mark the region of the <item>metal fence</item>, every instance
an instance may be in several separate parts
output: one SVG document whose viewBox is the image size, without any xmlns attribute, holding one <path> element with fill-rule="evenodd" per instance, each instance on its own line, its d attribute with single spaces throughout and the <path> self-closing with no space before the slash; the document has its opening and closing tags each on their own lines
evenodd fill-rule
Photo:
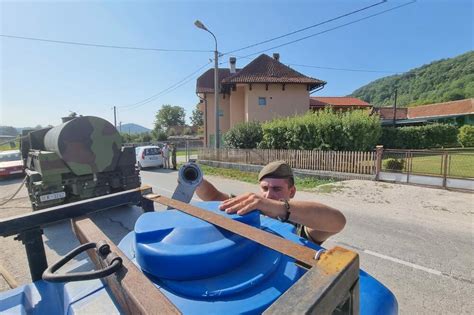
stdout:
<svg viewBox="0 0 474 315">
<path fill-rule="evenodd" d="M 313 170 L 346 173 L 375 175 L 376 169 L 376 156 L 375 152 L 340 151 L 302 150 L 282 150 L 260 149 L 217 149 L 203 148 L 198 150 L 198 159 L 205 160 L 258 165 L 264 165 L 270 162 L 278 160 L 285 160 L 293 168 L 307 170 Z"/>
<path fill-rule="evenodd" d="M 445 178 L 465 178 L 474 179 L 474 152 L 442 150 L 395 150 L 383 149 L 381 171 L 402 173 L 408 176 L 413 175 L 423 175 L 440 177 Z"/>
</svg>

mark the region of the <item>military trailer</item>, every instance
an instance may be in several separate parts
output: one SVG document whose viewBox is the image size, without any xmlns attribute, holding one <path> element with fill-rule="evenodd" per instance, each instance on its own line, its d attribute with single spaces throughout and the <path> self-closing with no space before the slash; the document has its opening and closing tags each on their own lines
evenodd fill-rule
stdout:
<svg viewBox="0 0 474 315">
<path fill-rule="evenodd" d="M 134 149 L 122 147 L 121 136 L 113 125 L 102 118 L 90 116 L 80 116 L 69 120 L 58 126 L 29 132 L 21 138 L 21 150 L 26 172 L 26 184 L 33 209 L 36 210 L 135 188 L 140 186 L 139 173 L 135 165 L 136 161 Z"/>
<path fill-rule="evenodd" d="M 276 314 L 302 314 L 395 315 L 398 311 L 396 297 L 383 284 L 359 268 L 358 253 L 338 247 L 327 250 L 297 236 L 293 225 L 263 216 L 257 211 L 240 216 L 218 210 L 218 202 L 192 202 L 192 195 L 202 179 L 202 173 L 195 163 L 183 165 L 179 172 L 178 185 L 171 198 L 156 194 L 148 186 L 72 203 L 0 220 L 0 237 L 15 236 L 24 243 L 33 283 L 0 293 L 0 313 L 31 314 Z M 137 220 L 133 229 L 116 245 L 87 215 L 93 212 L 123 206 L 141 205 L 144 212 Z M 48 266 L 41 236 L 43 226 L 71 218 L 74 233 L 81 244 L 56 262 Z M 91 260 L 75 260 L 86 250 Z M 168 209 L 155 209 L 155 204 Z"/>
</svg>

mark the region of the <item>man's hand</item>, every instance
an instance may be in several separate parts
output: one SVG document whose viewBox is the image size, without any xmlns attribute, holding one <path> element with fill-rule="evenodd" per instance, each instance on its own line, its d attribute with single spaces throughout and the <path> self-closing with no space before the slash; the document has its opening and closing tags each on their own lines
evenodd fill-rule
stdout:
<svg viewBox="0 0 474 315">
<path fill-rule="evenodd" d="M 282 217 L 286 214 L 286 211 L 284 202 L 265 198 L 256 194 L 252 193 L 248 193 L 232 198 L 228 199 L 222 202 L 220 206 L 220 210 L 225 210 L 228 214 L 236 213 L 239 215 L 243 215 L 250 212 L 258 209 L 264 214 L 268 216 L 273 218 Z"/>
</svg>

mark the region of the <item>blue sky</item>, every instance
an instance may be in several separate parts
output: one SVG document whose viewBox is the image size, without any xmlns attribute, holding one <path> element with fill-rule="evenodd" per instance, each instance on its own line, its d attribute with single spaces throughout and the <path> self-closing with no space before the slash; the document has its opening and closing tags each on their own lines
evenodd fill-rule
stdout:
<svg viewBox="0 0 474 315">
<path fill-rule="evenodd" d="M 112 105 L 118 107 L 118 121 L 137 123 L 149 128 L 153 126 L 155 114 L 163 104 L 184 106 L 189 117 L 198 100 L 195 93 L 196 78 L 205 68 L 178 87 L 169 91 L 140 106 L 131 106 L 176 84 L 213 58 L 213 52 L 166 52 L 116 49 L 68 45 L 0 37 L 0 125 L 11 125 L 19 127 L 61 123 L 59 118 L 73 111 L 83 115 L 96 115 L 113 122 Z M 74 1 L 0 1 L 0 34 L 63 41 L 120 46 L 211 51 L 215 48 L 212 36 L 192 25 L 199 18 L 218 37 L 219 51 L 223 53 L 296 30 L 378 2 L 341 0 L 337 1 L 263 1 Z M 346 71 L 297 66 L 291 66 L 304 74 L 329 82 L 325 88 L 314 95 L 335 96 L 347 95 L 357 88 L 393 72 L 403 72 L 438 59 L 453 57 L 473 49 L 473 1 L 453 0 L 438 1 L 420 0 L 402 8 L 286 46 L 265 53 L 279 52 L 283 63 L 345 69 L 359 69 L 389 72 L 372 72 Z M 238 68 L 252 60 L 239 58 L 289 41 L 325 30 L 409 2 L 405 1 L 389 1 L 360 13 L 263 45 L 235 53 Z M 221 58 L 222 67 L 228 67 L 228 54 Z"/>
</svg>

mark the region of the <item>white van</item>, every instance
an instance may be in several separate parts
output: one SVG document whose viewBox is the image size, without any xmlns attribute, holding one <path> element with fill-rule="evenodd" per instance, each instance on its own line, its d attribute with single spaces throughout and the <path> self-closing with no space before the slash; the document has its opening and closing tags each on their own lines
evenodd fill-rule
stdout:
<svg viewBox="0 0 474 315">
<path fill-rule="evenodd" d="M 163 158 L 161 148 L 157 146 L 141 146 L 141 147 L 135 147 L 137 165 L 139 169 L 150 167 L 163 167 Z"/>
</svg>

